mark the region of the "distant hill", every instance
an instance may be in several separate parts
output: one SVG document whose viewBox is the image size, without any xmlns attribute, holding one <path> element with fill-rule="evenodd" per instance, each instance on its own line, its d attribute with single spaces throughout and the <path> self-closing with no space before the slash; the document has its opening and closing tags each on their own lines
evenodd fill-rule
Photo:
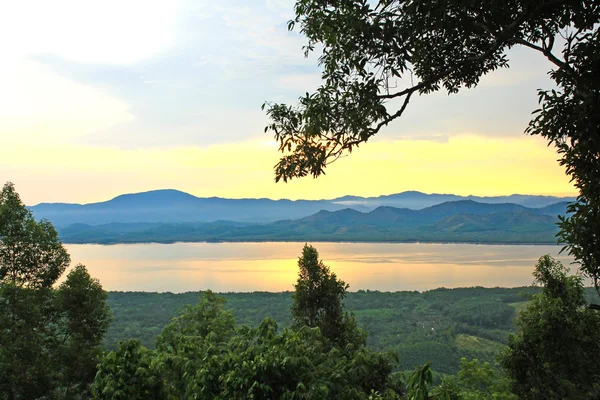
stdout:
<svg viewBox="0 0 600 400">
<path fill-rule="evenodd" d="M 494 204 L 507 203 L 516 204 L 532 208 L 537 208 L 552 205 L 558 202 L 567 202 L 574 201 L 576 197 L 563 197 L 515 194 L 507 196 L 494 196 L 490 197 L 470 196 L 461 196 L 450 194 L 427 194 L 416 191 L 407 191 L 398 194 L 384 195 L 376 197 L 370 197 L 346 196 L 338 198 L 332 200 L 332 202 L 354 208 L 359 207 L 375 208 L 381 206 L 387 206 L 414 209 L 416 210 L 447 202 L 463 200 L 471 200 L 480 203 Z"/>
<path fill-rule="evenodd" d="M 150 192 L 122 195 L 108 201 L 83 205 L 75 204 L 51 204 L 43 203 L 29 208 L 37 218 L 46 218 L 56 226 L 65 226 L 77 223 L 96 225 L 118 222 L 123 223 L 156 223 L 211 222 L 219 220 L 227 220 L 245 222 L 271 222 L 286 218 L 298 218 L 315 213 L 322 209 L 339 210 L 346 207 L 342 205 L 337 205 L 327 200 L 315 201 L 297 200 L 299 201 L 262 199 L 227 199 L 215 197 L 199 198 L 186 193 L 174 190 L 160 190 Z"/>
<path fill-rule="evenodd" d="M 121 195 L 109 201 L 87 204 L 43 203 L 30 207 L 36 218 L 46 218 L 58 227 L 65 227 L 78 223 L 90 225 L 103 225 L 113 223 L 204 223 L 222 220 L 250 223 L 267 223 L 285 219 L 298 219 L 312 215 L 322 210 L 329 211 L 338 211 L 348 208 L 363 212 L 372 211 L 379 207 L 389 207 L 419 210 L 447 202 L 466 201 L 482 204 L 501 204 L 510 203 L 533 208 L 554 206 L 558 202 L 571 201 L 575 198 L 562 198 L 543 196 L 514 195 L 502 197 L 464 197 L 442 194 L 426 194 L 414 191 L 376 197 L 346 196 L 330 200 L 273 200 L 264 198 L 258 199 L 230 199 L 215 197 L 201 198 L 176 190 L 158 190 L 147 192 Z"/>
<path fill-rule="evenodd" d="M 494 243 L 556 243 L 557 219 L 556 215 L 565 213 L 566 203 L 540 208 L 530 208 L 515 204 L 488 204 L 465 200 L 448 202 L 418 210 L 389 207 L 379 207 L 369 212 L 361 212 L 350 208 L 334 211 L 323 210 L 303 218 L 282 220 L 265 224 L 255 224 L 225 221 L 218 221 L 207 223 L 141 223 L 133 224 L 113 223 L 96 226 L 81 224 L 75 224 L 58 230 L 62 240 L 68 243 L 113 243 L 197 241 L 217 242 L 222 241 L 319 241 L 401 242 L 424 241 Z"/>
</svg>

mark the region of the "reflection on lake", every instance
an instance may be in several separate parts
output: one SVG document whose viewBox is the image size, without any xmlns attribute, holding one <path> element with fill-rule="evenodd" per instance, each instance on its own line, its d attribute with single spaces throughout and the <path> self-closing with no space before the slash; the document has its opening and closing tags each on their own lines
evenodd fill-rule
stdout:
<svg viewBox="0 0 600 400">
<path fill-rule="evenodd" d="M 218 292 L 279 291 L 292 290 L 297 276 L 297 260 L 304 243 L 177 243 L 171 244 L 76 245 L 66 245 L 73 262 L 85 264 L 92 276 L 99 279 L 106 291 L 139 291 L 180 292 L 210 289 Z M 540 256 L 548 253 L 568 265 L 572 260 L 564 254 L 558 257 L 559 246 L 446 244 L 336 243 L 314 243 L 322 259 L 341 278 L 351 285 L 350 290 L 368 289 L 386 291 L 435 289 L 439 287 L 494 286 L 512 287 L 532 284 L 533 267 Z"/>
</svg>

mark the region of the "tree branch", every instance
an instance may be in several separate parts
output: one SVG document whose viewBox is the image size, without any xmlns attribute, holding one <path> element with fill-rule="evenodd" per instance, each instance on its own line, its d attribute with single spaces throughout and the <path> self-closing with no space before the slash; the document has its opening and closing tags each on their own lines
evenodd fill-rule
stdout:
<svg viewBox="0 0 600 400">
<path fill-rule="evenodd" d="M 585 91 L 585 93 L 589 93 L 589 89 L 581 80 L 581 79 L 575 70 L 566 62 L 561 60 L 554 55 L 549 48 L 544 45 L 544 47 L 539 46 L 533 43 L 527 41 L 523 39 L 516 39 L 513 41 L 517 44 L 520 44 L 527 47 L 542 53 L 548 60 L 566 72 L 577 84 L 579 88 Z"/>
<path fill-rule="evenodd" d="M 487 51 L 477 56 L 467 58 L 458 63 L 453 66 L 439 72 L 428 79 L 412 87 L 393 94 L 383 95 L 378 96 L 379 99 L 391 99 L 404 96 L 414 92 L 434 83 L 460 69 L 469 63 L 483 61 L 497 50 L 503 45 L 509 44 L 511 41 L 510 37 L 520 26 L 524 22 L 532 15 L 539 13 L 546 7 L 564 3 L 566 0 L 556 0 L 541 5 L 530 14 L 523 13 L 509 25 L 497 34 L 494 34 L 495 40 Z M 482 25 L 485 30 L 493 34 L 491 30 Z"/>
<path fill-rule="evenodd" d="M 407 107 L 411 97 L 414 92 L 413 90 L 413 92 L 409 92 L 405 98 L 402 106 L 397 112 L 380 122 L 373 130 L 370 134 L 369 136 L 371 136 L 377 133 L 382 127 L 386 125 L 393 120 L 401 116 Z"/>
</svg>

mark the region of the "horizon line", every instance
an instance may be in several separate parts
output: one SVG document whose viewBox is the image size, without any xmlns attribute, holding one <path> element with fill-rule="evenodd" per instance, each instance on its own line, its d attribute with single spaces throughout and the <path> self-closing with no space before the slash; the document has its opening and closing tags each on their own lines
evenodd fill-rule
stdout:
<svg viewBox="0 0 600 400">
<path fill-rule="evenodd" d="M 59 204 L 70 205 L 81 205 L 81 206 L 108 202 L 124 196 L 132 196 L 160 192 L 176 192 L 191 196 L 200 199 L 246 200 L 254 200 L 289 201 L 293 202 L 300 201 L 333 201 L 341 199 L 345 197 L 353 197 L 363 199 L 375 199 L 409 193 L 421 194 L 429 196 L 454 196 L 466 199 L 470 197 L 487 198 L 493 198 L 519 196 L 540 197 L 554 197 L 559 199 L 576 198 L 576 194 L 571 195 L 557 194 L 528 194 L 516 193 L 500 195 L 474 195 L 476 194 L 463 195 L 451 193 L 437 193 L 435 192 L 429 193 L 416 190 L 408 190 L 386 194 L 382 194 L 373 196 L 365 196 L 349 194 L 343 195 L 333 198 L 326 198 L 312 199 L 300 198 L 296 199 L 284 198 L 252 197 L 231 197 L 209 196 L 198 196 L 182 190 L 170 188 L 163 188 L 159 189 L 153 189 L 145 191 L 120 194 L 106 200 L 84 203 L 54 202 L 42 202 L 32 205 L 27 205 L 27 207 L 35 207 L 41 205 L 55 205 Z"/>
</svg>

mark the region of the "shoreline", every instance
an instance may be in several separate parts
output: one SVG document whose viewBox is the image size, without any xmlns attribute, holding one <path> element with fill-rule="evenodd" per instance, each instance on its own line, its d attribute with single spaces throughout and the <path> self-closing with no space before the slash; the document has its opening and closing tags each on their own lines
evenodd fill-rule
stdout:
<svg viewBox="0 0 600 400">
<path fill-rule="evenodd" d="M 477 289 L 493 290 L 494 289 L 527 289 L 537 286 L 531 285 L 529 286 L 516 286 L 512 287 L 500 286 L 468 286 L 446 287 L 439 287 L 432 289 L 419 290 L 415 289 L 411 290 L 407 289 L 403 290 L 388 291 L 375 289 L 368 289 L 348 290 L 347 292 L 352 294 L 363 293 L 397 294 L 400 293 L 412 293 L 417 292 L 421 294 L 432 291 L 441 290 L 454 290 Z M 200 294 L 209 290 L 218 295 L 249 294 L 290 295 L 295 292 L 294 290 L 282 291 L 266 291 L 262 290 L 250 291 L 229 291 L 223 292 L 213 291 L 210 289 L 201 290 L 177 292 L 166 291 L 164 292 L 150 291 L 129 291 L 107 290 L 106 293 L 120 293 L 143 294 L 172 294 L 176 295 L 195 294 Z"/>
</svg>

